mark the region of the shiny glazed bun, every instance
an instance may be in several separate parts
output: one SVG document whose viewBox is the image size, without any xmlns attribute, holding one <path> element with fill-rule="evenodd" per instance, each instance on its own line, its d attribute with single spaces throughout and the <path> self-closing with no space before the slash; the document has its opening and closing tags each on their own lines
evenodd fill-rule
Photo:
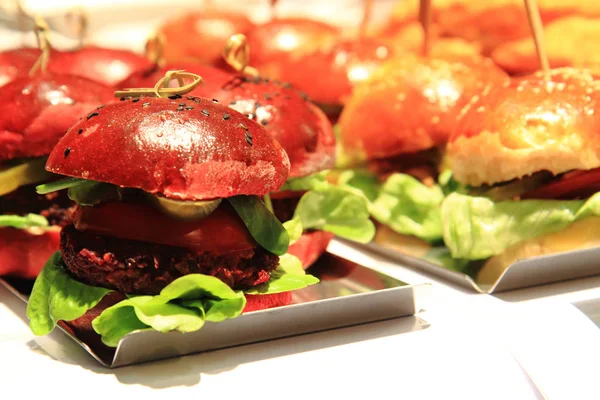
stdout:
<svg viewBox="0 0 600 400">
<path fill-rule="evenodd" d="M 489 60 L 478 58 L 458 58 L 452 59 L 424 58 L 413 56 L 405 56 L 388 62 L 375 72 L 370 80 L 356 88 L 352 97 L 345 107 L 340 119 L 341 141 L 348 157 L 357 160 L 384 158 L 405 153 L 422 151 L 437 146 L 444 146 L 454 128 L 457 115 L 464 105 L 487 83 L 500 84 L 508 77 Z"/>
<path fill-rule="evenodd" d="M 49 73 L 38 73 L 32 79 L 27 76 L 18 78 L 0 88 L 0 157 L 0 161 L 18 158 L 38 157 L 48 155 L 59 140 L 71 126 L 75 124 L 80 118 L 104 103 L 114 100 L 112 89 L 99 83 L 83 78 L 67 75 L 61 75 Z"/>
<path fill-rule="evenodd" d="M 350 40 L 340 41 L 331 46 L 321 47 L 299 59 L 292 60 L 282 68 L 281 79 L 288 81 L 306 93 L 310 99 L 319 104 L 328 105 L 344 105 L 351 95 L 354 87 L 367 80 L 382 63 L 393 56 L 394 51 L 386 41 L 370 38 L 364 38 L 359 40 Z"/>
<path fill-rule="evenodd" d="M 198 200 L 228 197 L 236 195 L 259 195 L 278 190 L 288 177 L 289 169 L 289 159 L 281 147 L 260 125 L 241 114 L 213 101 L 189 96 L 172 96 L 172 98 L 127 98 L 90 113 L 70 129 L 50 154 L 46 167 L 48 171 L 58 174 L 99 181 L 161 194 L 167 197 L 184 200 Z"/>
<path fill-rule="evenodd" d="M 128 76 L 137 71 L 147 69 L 152 66 L 152 62 L 145 57 L 141 55 L 125 50 L 103 48 L 92 46 L 87 46 L 74 51 L 52 53 L 48 67 L 48 70 L 55 73 L 69 74 L 84 77 L 104 84 L 109 86 L 113 86 L 124 79 Z"/>
<path fill-rule="evenodd" d="M 337 28 L 320 21 L 302 18 L 277 18 L 256 27 L 246 34 L 251 52 L 251 64 L 259 70 L 262 75 L 277 79 L 282 79 L 286 62 L 303 59 L 305 55 L 318 49 L 329 46 L 338 38 L 339 32 Z"/>
<path fill-rule="evenodd" d="M 600 39 L 600 19 L 587 18 L 575 16 L 558 20 L 545 27 L 544 32 L 545 49 L 550 66 L 554 68 L 561 67 L 589 68 L 593 73 L 600 73 L 600 53 L 596 50 Z M 539 63 L 533 40 L 529 37 L 515 41 L 508 42 L 500 46 L 492 53 L 492 57 L 497 64 L 511 74 L 522 74 L 535 72 L 539 67 Z"/>
<path fill-rule="evenodd" d="M 594 111 L 598 106 L 598 85 L 590 73 L 569 68 L 552 70 L 549 80 L 545 80 L 542 73 L 511 80 L 505 85 L 484 90 L 479 96 L 473 97 L 472 101 L 463 111 L 447 149 L 450 165 L 457 180 L 470 185 L 492 184 L 523 177 L 542 170 L 557 174 L 575 169 L 585 170 L 600 167 L 600 142 L 598 116 Z"/>
<path fill-rule="evenodd" d="M 488 54 L 495 48 L 502 43 L 530 36 L 530 32 L 525 8 L 522 0 L 488 0 L 484 1 L 464 0 L 441 0 L 434 3 L 432 7 L 432 20 L 442 36 L 458 37 L 471 41 L 476 41 L 482 45 L 484 54 Z M 600 3 L 593 0 L 538 0 L 538 5 L 542 22 L 546 24 L 560 18 L 572 15 L 589 16 L 600 16 Z M 396 26 L 402 26 L 418 19 L 419 0 L 407 0 L 398 3 L 393 12 L 390 29 Z"/>
<path fill-rule="evenodd" d="M 26 75 L 39 57 L 41 52 L 38 48 L 21 48 L 20 49 L 16 49 L 0 52 L 0 86 L 1 86 L 11 81 L 17 77 Z"/>
<path fill-rule="evenodd" d="M 220 63 L 222 50 L 231 35 L 248 32 L 255 26 L 248 17 L 240 13 L 212 9 L 208 9 L 201 12 L 193 13 L 167 21 L 158 31 L 164 35 L 165 43 L 163 51 L 163 57 L 168 63 L 194 62 L 212 65 Z"/>
<path fill-rule="evenodd" d="M 209 99 L 216 99 L 221 103 L 245 115 L 264 126 L 267 131 L 277 140 L 286 152 L 290 160 L 290 177 L 300 177 L 331 168 L 335 165 L 335 139 L 331 125 L 324 114 L 296 89 L 288 84 L 261 78 L 246 76 L 231 72 L 227 72 L 213 67 L 196 64 L 174 64 L 166 67 L 157 68 L 134 75 L 121 83 L 121 87 L 152 87 L 168 70 L 181 69 L 200 75 L 205 80 L 190 94 Z"/>
</svg>

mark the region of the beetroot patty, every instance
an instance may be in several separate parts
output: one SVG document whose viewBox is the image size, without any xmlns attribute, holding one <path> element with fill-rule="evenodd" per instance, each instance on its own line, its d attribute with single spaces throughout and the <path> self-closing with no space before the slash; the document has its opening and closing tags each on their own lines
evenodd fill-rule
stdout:
<svg viewBox="0 0 600 400">
<path fill-rule="evenodd" d="M 71 224 L 61 230 L 61 250 L 66 267 L 73 276 L 80 281 L 93 286 L 100 286 L 130 294 L 157 294 L 168 284 L 179 277 L 189 274 L 198 273 L 215 276 L 234 289 L 246 289 L 268 281 L 271 273 L 277 266 L 279 257 L 259 247 L 253 249 L 220 253 L 206 252 L 197 254 L 185 249 L 164 245 L 97 235 L 79 231 Z"/>
</svg>

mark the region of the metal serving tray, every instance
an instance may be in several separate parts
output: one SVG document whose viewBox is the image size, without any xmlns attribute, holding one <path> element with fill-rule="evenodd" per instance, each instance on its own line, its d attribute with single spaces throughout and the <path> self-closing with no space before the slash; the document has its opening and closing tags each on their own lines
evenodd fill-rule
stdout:
<svg viewBox="0 0 600 400">
<path fill-rule="evenodd" d="M 486 283 L 478 282 L 474 276 L 446 268 L 429 260 L 405 253 L 398 248 L 374 243 L 364 245 L 370 250 L 398 261 L 405 265 L 450 281 L 459 285 L 478 292 L 489 294 L 535 286 L 562 281 L 587 277 L 600 274 L 600 248 L 594 248 L 567 252 L 519 260 L 513 263 L 501 273 L 497 277 L 493 283 Z"/>
<path fill-rule="evenodd" d="M 74 340 L 99 362 L 106 367 L 113 368 L 150 361 L 208 351 L 331 329 L 413 315 L 424 309 L 432 286 L 425 284 L 411 286 L 392 277 L 331 253 L 325 253 L 309 271 L 321 279 L 320 283 L 295 292 L 292 305 L 244 314 L 237 318 L 218 323 L 207 322 L 199 331 L 186 334 L 172 332 L 164 334 L 151 330 L 141 330 L 133 332 L 122 339 L 116 349 L 105 346 L 96 338 L 79 338 L 67 327 L 59 324 L 60 329 Z M 0 279 L 0 283 L 21 299 L 27 301 L 27 286 L 17 281 L 4 281 Z"/>
</svg>

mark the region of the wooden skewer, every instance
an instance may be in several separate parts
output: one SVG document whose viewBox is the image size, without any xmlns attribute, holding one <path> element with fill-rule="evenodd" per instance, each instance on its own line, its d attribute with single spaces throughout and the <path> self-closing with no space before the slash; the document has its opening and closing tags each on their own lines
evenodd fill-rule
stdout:
<svg viewBox="0 0 600 400">
<path fill-rule="evenodd" d="M 272 20 L 276 18 L 276 8 L 278 1 L 279 0 L 270 0 L 270 17 Z"/>
<path fill-rule="evenodd" d="M 420 0 L 419 17 L 423 32 L 423 39 L 422 48 L 423 56 L 428 57 L 430 52 L 431 44 L 431 37 L 430 28 L 432 16 L 431 15 L 431 0 Z"/>
<path fill-rule="evenodd" d="M 362 38 L 366 36 L 367 32 L 368 25 L 372 15 L 373 5 L 373 0 L 362 0 L 364 1 L 363 6 L 363 14 L 361 22 L 359 28 L 359 37 Z"/>
<path fill-rule="evenodd" d="M 535 0 L 525 0 L 525 5 L 527 12 L 531 32 L 535 45 L 537 54 L 541 69 L 545 74 L 549 73 L 550 69 L 548 60 L 544 45 L 544 37 L 543 26 L 537 4 Z"/>
</svg>

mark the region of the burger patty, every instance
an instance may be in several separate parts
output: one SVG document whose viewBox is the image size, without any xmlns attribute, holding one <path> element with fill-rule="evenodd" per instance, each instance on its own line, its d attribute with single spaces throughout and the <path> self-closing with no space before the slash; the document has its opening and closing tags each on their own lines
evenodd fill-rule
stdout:
<svg viewBox="0 0 600 400">
<path fill-rule="evenodd" d="M 439 165 L 441 156 L 438 148 L 413 153 L 409 153 L 383 159 L 374 159 L 369 161 L 368 166 L 369 170 L 379 176 L 383 182 L 390 175 L 394 173 L 402 173 L 410 175 L 429 186 L 437 182 Z"/>
<path fill-rule="evenodd" d="M 74 278 L 89 285 L 104 287 L 128 294 L 144 294 L 157 295 L 167 284 L 184 275 L 196 273 L 215 276 L 234 289 L 247 289 L 268 281 L 271 273 L 278 265 L 279 257 L 260 247 L 244 250 L 225 252 L 205 252 L 198 254 L 186 249 L 159 244 L 124 239 L 78 231 L 71 223 L 62 229 L 60 247 L 67 270 Z"/>
<path fill-rule="evenodd" d="M 28 185 L 19 188 L 12 192 L 0 197 L 0 215 L 25 215 L 30 213 L 39 214 L 47 218 L 50 225 L 65 226 L 69 223 L 69 217 L 71 208 L 74 204 L 69 198 L 66 190 L 51 193 L 44 195 L 36 194 L 35 185 Z"/>
</svg>

